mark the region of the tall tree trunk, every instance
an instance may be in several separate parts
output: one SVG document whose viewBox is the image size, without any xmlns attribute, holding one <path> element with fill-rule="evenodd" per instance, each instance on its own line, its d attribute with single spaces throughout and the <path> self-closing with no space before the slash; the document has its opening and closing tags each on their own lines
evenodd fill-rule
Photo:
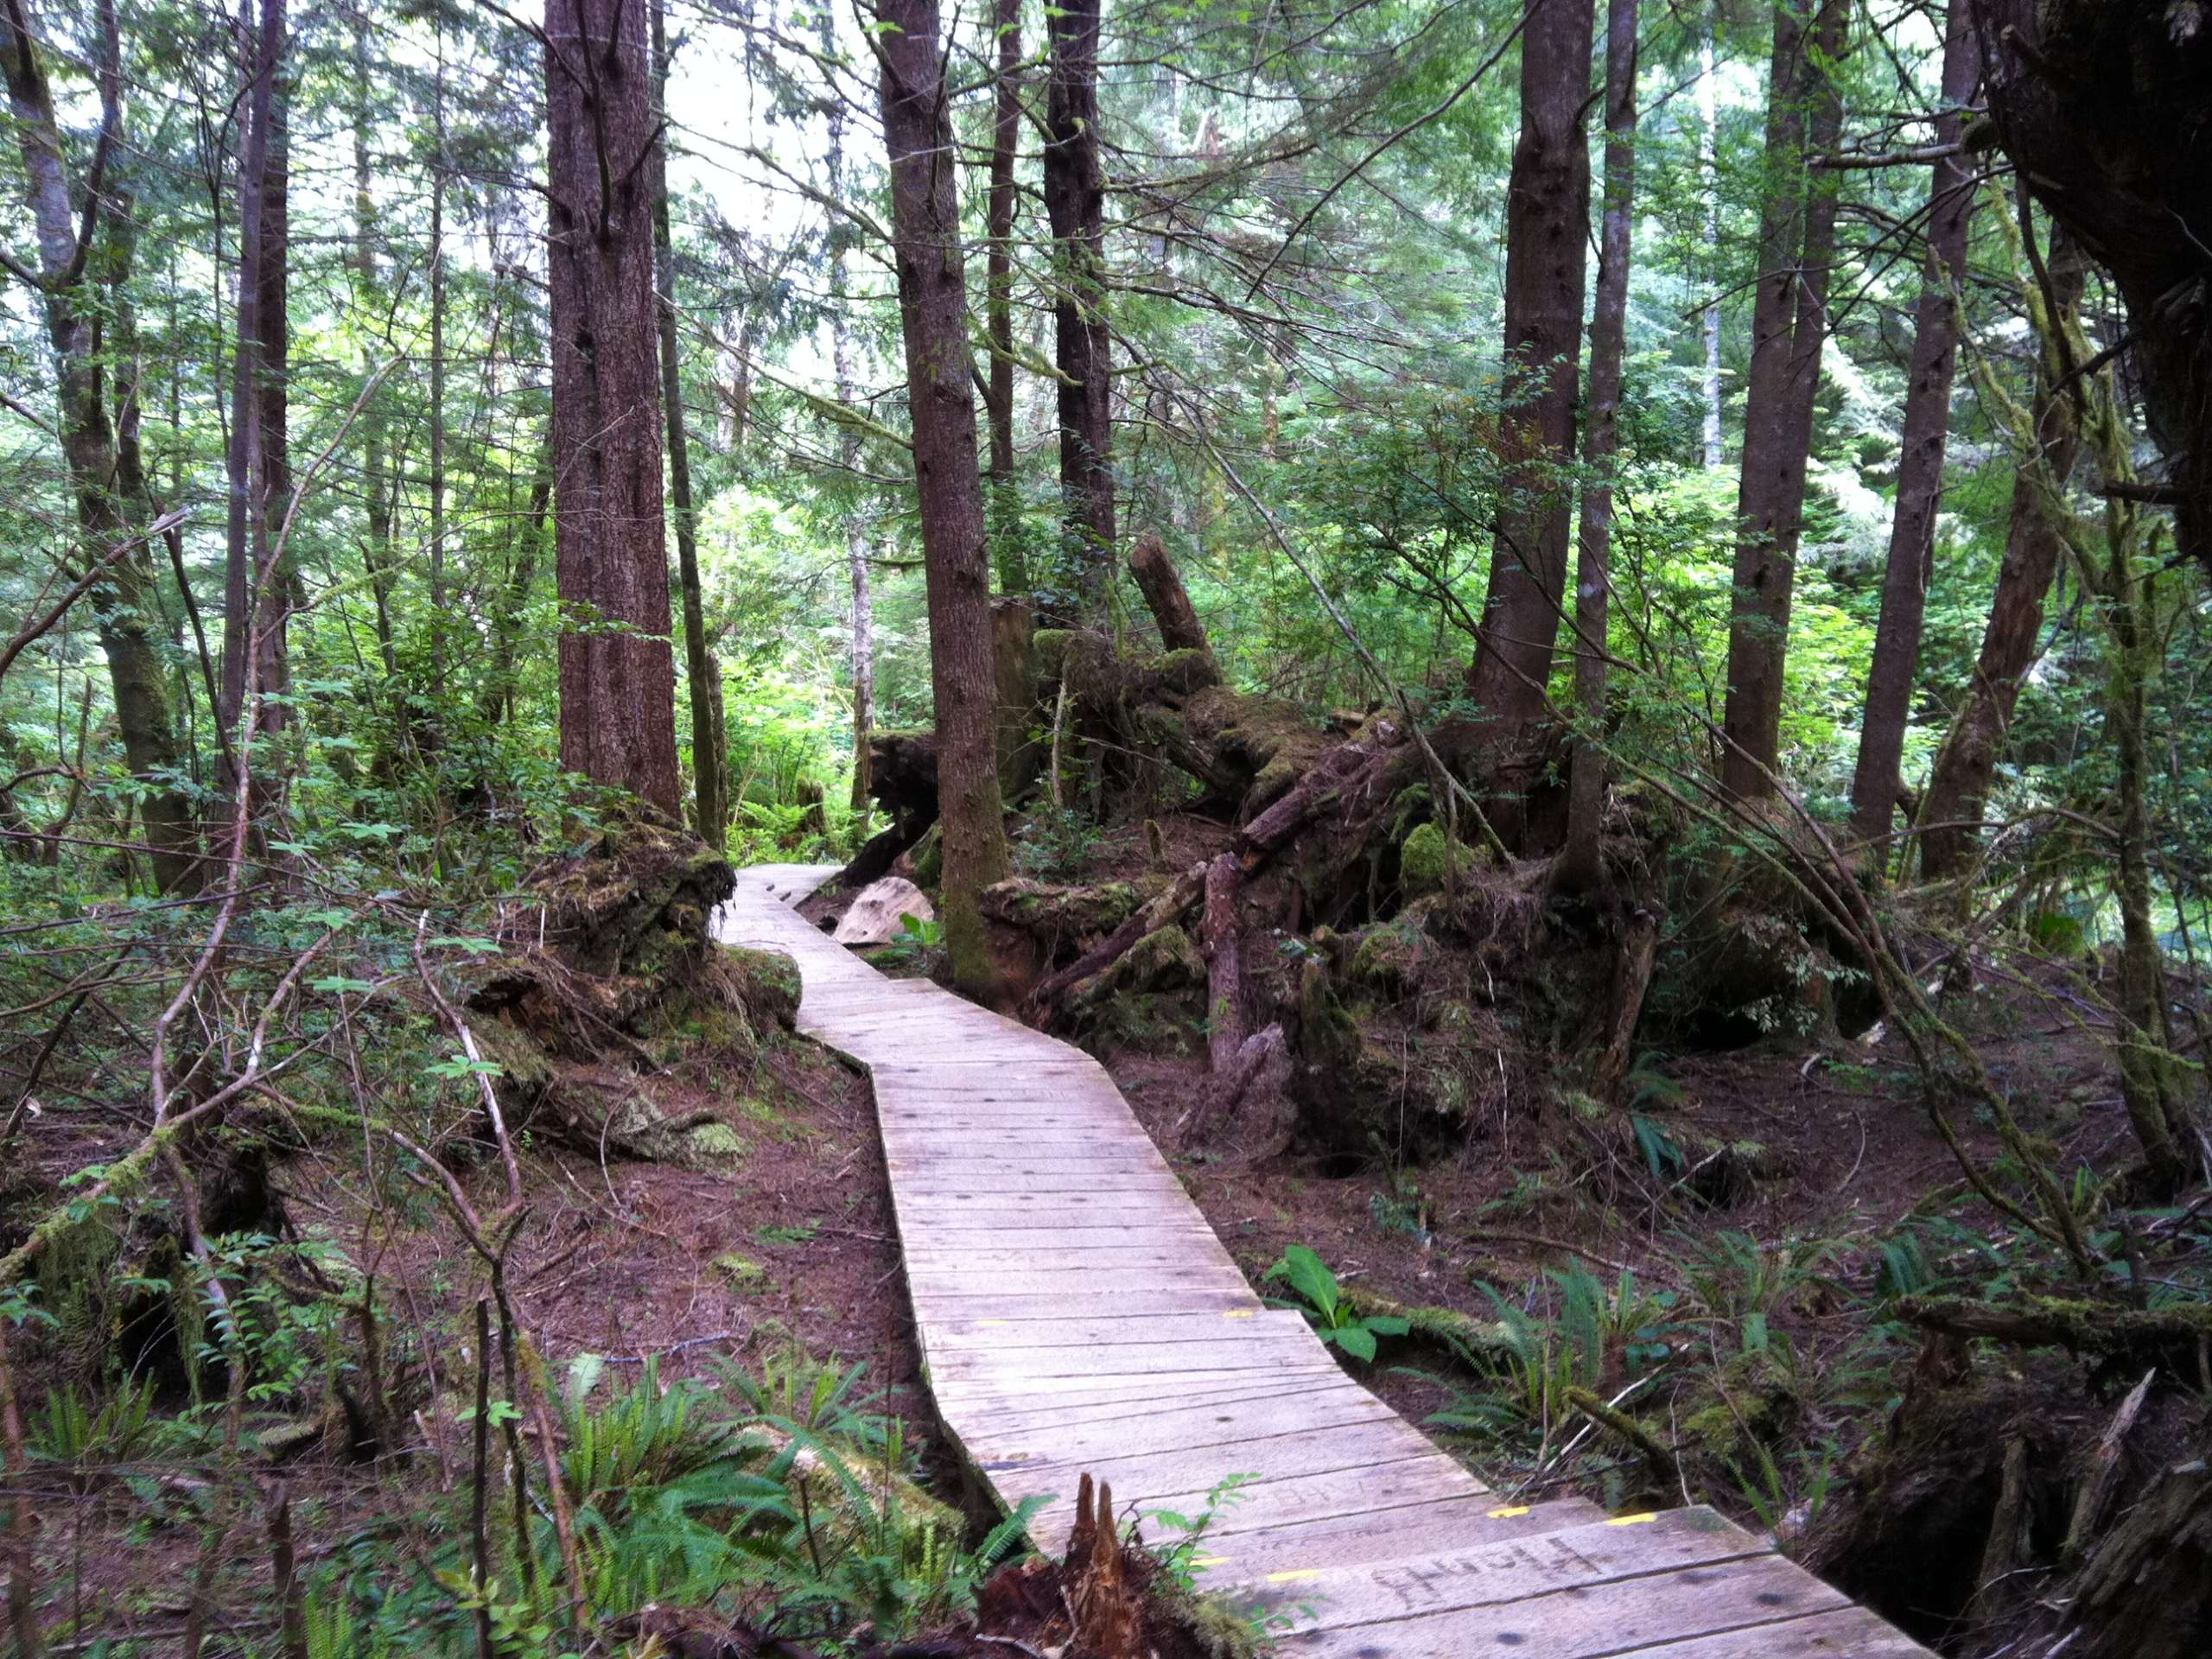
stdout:
<svg viewBox="0 0 2212 1659">
<path fill-rule="evenodd" d="M 79 558 L 87 567 L 105 558 L 118 544 L 143 531 L 154 515 L 138 467 L 139 491 L 134 497 L 106 404 L 99 319 L 113 308 L 127 276 L 130 245 L 116 206 L 118 232 L 104 233 L 99 193 L 86 192 L 93 211 L 80 219 L 52 97 L 26 0 L 0 0 L 0 73 L 4 73 L 28 201 L 36 233 L 42 307 L 57 372 L 56 421 L 82 538 Z M 105 564 L 91 596 L 128 766 L 145 788 L 140 810 L 156 887 L 163 893 L 188 892 L 198 885 L 195 813 L 175 781 L 182 757 L 152 623 L 162 613 L 151 550 L 143 543 Z M 114 6 L 99 4 L 101 129 L 120 143 L 122 82 Z"/>
<path fill-rule="evenodd" d="M 429 270 L 429 327 L 428 467 L 430 680 L 420 705 L 410 700 L 416 742 L 427 753 L 443 747 L 443 726 L 440 702 L 446 679 L 448 620 L 445 575 L 448 360 L 446 345 L 448 290 L 444 225 L 447 189 L 445 90 L 446 64 L 442 14 L 439 14 L 433 99 L 434 143 L 430 183 Z"/>
<path fill-rule="evenodd" d="M 1717 166 L 1717 85 L 1715 42 L 1712 17 L 1708 15 L 1702 22 L 1700 36 L 1700 60 L 1697 91 L 1700 117 L 1699 164 L 1703 213 L 1700 238 L 1707 260 L 1707 281 L 1718 256 L 1719 236 L 1719 197 Z M 1710 469 L 1724 465 L 1721 358 L 1722 316 L 1718 299 L 1706 306 L 1701 316 L 1704 357 L 1702 385 L 1704 415 L 1702 436 L 1704 463 Z"/>
<path fill-rule="evenodd" d="M 1478 710 L 1479 741 L 1491 755 L 1510 751 L 1542 715 L 1565 590 L 1573 493 L 1565 474 L 1573 461 L 1590 184 L 1585 112 L 1588 104 L 1593 22 L 1592 0 L 1529 0 L 1522 43 L 1520 134 L 1512 164 L 1506 211 L 1507 257 L 1504 300 L 1505 412 L 1501 420 L 1501 447 L 1516 458 L 1503 482 L 1482 619 L 1465 688 Z"/>
<path fill-rule="evenodd" d="M 2161 640 L 2155 621 L 2155 581 L 2134 558 L 2134 537 L 2114 529 L 2103 595 L 2112 642 L 2105 702 L 2117 759 L 2118 852 L 2117 890 L 2123 924 L 2119 962 L 2117 1055 L 2126 1109 L 2145 1156 L 2149 1189 L 2158 1198 L 2171 1198 L 2193 1178 L 2196 1159 L 2186 1138 L 2189 1119 L 2176 1060 L 2162 951 L 2153 912 L 2146 785 L 2149 778 L 2147 687 L 2160 670 Z M 2113 458 L 2125 465 L 2124 451 L 2116 448 Z"/>
<path fill-rule="evenodd" d="M 1961 874 L 1979 851 L 1979 825 L 2024 679 L 2037 658 L 2046 600 L 2063 552 L 2063 536 L 2045 506 L 2036 469 L 2047 469 L 2053 487 L 2063 490 L 2071 475 L 2079 446 L 2080 423 L 2075 401 L 2054 391 L 2069 372 L 2052 350 L 2053 338 L 2046 331 L 2031 411 L 2036 454 L 2024 460 L 2012 488 L 2006 543 L 1974 676 L 1938 753 L 1919 810 L 1917 842 L 1923 877 L 1934 881 Z M 2071 236 L 2055 226 L 2045 264 L 2060 312 L 2058 325 L 2071 335 L 2084 283 L 2084 264 Z"/>
<path fill-rule="evenodd" d="M 374 401 L 360 416 L 363 449 L 361 491 L 365 532 L 361 553 L 370 584 L 379 658 L 389 690 L 397 692 L 398 673 L 393 613 L 396 576 L 391 541 L 392 530 L 385 428 L 381 408 Z M 352 156 L 354 193 L 354 238 L 353 253 L 356 311 L 372 315 L 378 301 L 378 219 L 372 187 L 370 78 L 367 13 L 356 13 L 353 44 Z M 364 375 L 374 372 L 373 352 L 365 343 L 362 358 Z"/>
<path fill-rule="evenodd" d="M 262 312 L 268 190 L 283 19 L 282 0 L 260 0 L 257 21 L 252 0 L 239 0 L 240 29 L 247 83 L 242 146 L 238 168 L 238 228 L 231 429 L 226 461 L 228 489 L 220 696 L 217 716 L 226 747 L 225 790 L 236 791 L 241 766 L 252 772 L 245 753 L 263 732 L 265 687 L 257 684 L 264 663 L 266 632 L 275 622 L 272 590 L 279 587 L 270 567 L 267 454 L 261 432 L 265 404 L 262 380 L 269 356 Z M 253 728 L 244 728 L 251 702 Z"/>
<path fill-rule="evenodd" d="M 981 889 L 1007 875 L 1010 867 L 995 759 L 992 629 L 957 203 L 950 111 L 942 81 L 938 0 L 880 0 L 875 16 L 888 27 L 879 46 L 881 105 L 890 168 L 893 232 L 907 372 L 930 623 L 944 852 L 941 912 L 952 973 L 961 988 L 988 999 L 998 995 L 998 978 L 979 905 Z"/>
<path fill-rule="evenodd" d="M 720 679 L 706 636 L 687 435 L 683 403 L 677 327 L 675 272 L 666 174 L 664 132 L 657 156 L 653 213 L 660 370 L 665 418 L 671 503 L 676 533 L 688 682 L 698 833 L 712 848 L 726 846 L 728 819 L 726 779 L 727 758 L 717 743 L 715 707 L 721 697 Z M 669 64 L 664 0 L 651 0 L 651 25 L 657 105 L 664 111 Z"/>
<path fill-rule="evenodd" d="M 1767 170 L 1758 243 L 1759 264 L 1738 495 L 1738 538 L 1734 563 L 1722 767 L 1723 785 L 1741 798 L 1770 795 L 1777 766 L 1795 563 L 1800 537 L 1834 238 L 1836 194 L 1808 173 L 1807 152 L 1833 150 L 1841 127 L 1840 90 L 1825 67 L 1843 54 L 1848 22 L 1848 0 L 1822 0 L 1810 35 L 1804 27 L 1807 0 L 1783 0 L 1777 7 L 1766 135 Z"/>
<path fill-rule="evenodd" d="M 844 531 L 851 605 L 851 639 L 853 769 L 849 808 L 856 816 L 868 812 L 872 791 L 872 734 L 874 715 L 874 607 L 868 535 L 858 513 L 846 513 Z M 841 406 L 852 410 L 857 396 L 851 334 L 847 240 L 833 229 L 830 255 L 831 331 L 836 395 Z M 846 198 L 843 141 L 845 120 L 842 101 L 833 101 L 829 118 L 829 160 L 832 197 L 842 203 Z M 849 480 L 858 476 L 861 446 L 859 429 L 849 423 L 840 429 L 839 461 Z M 823 14 L 824 53 L 835 46 L 830 14 Z"/>
<path fill-rule="evenodd" d="M 1058 389 L 1065 566 L 1056 585 L 1067 590 L 1052 607 L 1061 623 L 1102 603 L 1116 539 L 1111 433 L 1110 333 L 1104 316 L 1104 188 L 1098 137 L 1099 0 L 1067 0 L 1046 10 L 1050 60 L 1044 194 L 1054 242 L 1056 365 L 1064 377 Z"/>
<path fill-rule="evenodd" d="M 256 683 L 264 700 L 257 715 L 258 732 L 273 739 L 289 725 L 289 628 L 302 600 L 297 558 L 287 546 L 280 546 L 292 486 L 289 445 L 289 102 L 295 79 L 287 67 L 283 13 L 278 6 L 274 22 L 280 34 L 271 50 L 271 92 L 260 245 L 256 271 L 258 327 L 256 434 L 259 452 L 256 485 L 261 518 L 260 539 L 272 560 L 256 601 Z M 284 774 L 273 754 L 256 770 L 257 818 L 283 798 Z"/>
<path fill-rule="evenodd" d="M 545 30 L 549 127 L 550 346 L 552 363 L 556 586 L 566 614 L 559 645 L 561 765 L 597 783 L 626 789 L 677 822 L 682 817 L 664 509 L 659 367 L 654 310 L 649 153 L 655 143 L 645 9 L 618 0 L 548 0 Z"/>
<path fill-rule="evenodd" d="M 988 514 L 999 588 L 1005 594 L 1027 593 L 1030 583 L 1020 540 L 1020 509 L 1015 480 L 1012 244 L 1018 202 L 1015 172 L 1021 121 L 1020 86 L 1020 0 L 996 0 L 995 112 L 987 212 L 987 333 L 990 346 L 988 406 L 990 435 Z"/>
<path fill-rule="evenodd" d="M 1930 186 L 1927 257 L 1916 311 L 1915 340 L 1904 414 L 1896 502 L 1878 628 L 1870 669 L 1853 787 L 1852 822 L 1854 832 L 1870 849 L 1877 868 L 1884 866 L 1902 787 L 1900 770 L 1915 683 L 1942 497 L 1968 231 L 1974 189 L 1965 156 L 1952 153 L 1935 162 Z M 1957 146 L 1980 73 L 1980 48 L 1971 27 L 1967 0 L 1951 0 L 1946 27 L 1940 111 L 1932 135 L 1936 147 Z"/>
<path fill-rule="evenodd" d="M 1586 887 L 1601 880 L 1600 835 L 1605 796 L 1610 534 L 1613 504 L 1611 474 L 1617 454 L 1632 234 L 1636 142 L 1638 0 L 1607 0 L 1605 178 L 1599 269 L 1592 309 L 1587 421 L 1583 456 L 1589 473 L 1581 497 L 1576 586 L 1575 702 L 1580 728 L 1570 771 L 1568 829 L 1558 877 L 1564 886 Z"/>
</svg>

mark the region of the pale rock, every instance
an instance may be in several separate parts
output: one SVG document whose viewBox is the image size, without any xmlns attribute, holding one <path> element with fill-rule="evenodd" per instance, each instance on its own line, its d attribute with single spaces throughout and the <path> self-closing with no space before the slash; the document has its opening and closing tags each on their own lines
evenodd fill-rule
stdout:
<svg viewBox="0 0 2212 1659">
<path fill-rule="evenodd" d="M 887 876 L 867 887 L 852 902 L 832 936 L 838 944 L 865 947 L 882 944 L 899 937 L 904 931 L 902 918 L 909 914 L 922 921 L 935 920 L 935 912 L 928 899 L 914 883 L 899 876 Z"/>
</svg>

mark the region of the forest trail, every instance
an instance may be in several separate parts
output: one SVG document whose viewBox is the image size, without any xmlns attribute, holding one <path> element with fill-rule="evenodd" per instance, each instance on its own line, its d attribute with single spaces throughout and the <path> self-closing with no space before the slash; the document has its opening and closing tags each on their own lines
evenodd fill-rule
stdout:
<svg viewBox="0 0 2212 1659">
<path fill-rule="evenodd" d="M 1254 1477 L 1216 1517 L 1202 1544 L 1200 1587 L 1274 1610 L 1281 1652 L 1338 1659 L 1451 1659 L 1506 1650 L 1528 1659 L 1790 1659 L 1815 1654 L 1890 1659 L 1925 1651 L 1708 1508 L 1611 1517 L 1579 1497 L 1525 1506 L 1503 1500 L 1350 1376 L 1295 1312 L 1269 1310 L 1252 1290 L 1102 1067 L 1078 1050 L 922 982 L 888 979 L 791 909 L 833 869 L 766 865 L 745 871 L 715 923 L 721 941 L 789 954 L 803 975 L 800 1029 L 867 1067 L 872 1077 L 919 1344 L 943 1427 L 1005 1504 L 1050 1494 L 1030 1530 L 1042 1549 L 1065 1547 L 1082 1473 L 1110 1483 L 1118 1511 L 1198 1513 L 1225 1478 Z M 1173 1530 L 1147 1522 L 1153 1541 L 1173 1543 Z"/>
</svg>

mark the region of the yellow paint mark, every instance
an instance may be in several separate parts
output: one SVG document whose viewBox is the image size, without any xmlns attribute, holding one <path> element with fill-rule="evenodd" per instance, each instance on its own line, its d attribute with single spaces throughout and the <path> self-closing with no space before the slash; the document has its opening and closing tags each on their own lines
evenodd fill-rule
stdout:
<svg viewBox="0 0 2212 1659">
<path fill-rule="evenodd" d="M 1530 1513 L 1529 1506 L 1507 1506 L 1488 1511 L 1488 1518 L 1497 1520 L 1516 1518 Z"/>
<path fill-rule="evenodd" d="M 1208 1568 L 1225 1564 L 1230 1558 L 1224 1556 L 1193 1557 L 1191 1564 L 1197 1567 Z"/>
<path fill-rule="evenodd" d="M 1287 1583 L 1313 1579 L 1322 1576 L 1322 1569 L 1315 1568 L 1281 1570 L 1266 1575 L 1265 1581 L 1270 1583 Z"/>
<path fill-rule="evenodd" d="M 1233 1319 L 1250 1319 L 1256 1316 L 1257 1310 L 1246 1309 L 1228 1311 L 1223 1314 L 1223 1318 Z"/>
<path fill-rule="evenodd" d="M 1615 1527 L 1623 1527 L 1655 1522 L 1659 1517 L 1657 1512 L 1642 1512 L 1611 1517 L 1605 1523 Z"/>
</svg>

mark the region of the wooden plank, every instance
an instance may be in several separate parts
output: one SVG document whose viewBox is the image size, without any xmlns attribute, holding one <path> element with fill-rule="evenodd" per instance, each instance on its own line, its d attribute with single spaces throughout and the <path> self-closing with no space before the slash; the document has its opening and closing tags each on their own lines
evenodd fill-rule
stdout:
<svg viewBox="0 0 2212 1659">
<path fill-rule="evenodd" d="M 969 1456 L 986 1474 L 1033 1462 L 1080 1466 L 1095 1459 L 1118 1459 L 1173 1452 L 1210 1461 L 1231 1456 L 1255 1439 L 1286 1434 L 1332 1433 L 1393 1416 L 1388 1407 L 1362 1389 L 1347 1386 L 1332 1389 L 1185 1406 L 1148 1415 L 1097 1422 L 1052 1422 L 1033 1427 L 1009 1426 L 995 1416 L 989 1424 L 963 1437 Z"/>
<path fill-rule="evenodd" d="M 1224 1268 L 1205 1268 L 1202 1265 L 1180 1265 L 1177 1268 L 1151 1268 L 1141 1274 L 1134 1274 L 1116 1291 L 1094 1294 L 1130 1296 L 1183 1289 L 1217 1289 L 1229 1293 L 1243 1284 L 1243 1276 Z M 1091 1296 L 1096 1275 L 1078 1268 L 1050 1272 L 1005 1272 L 998 1276 L 998 1293 L 1013 1296 L 1059 1296 L 1063 1304 Z M 976 1294 L 976 1277 L 962 1268 L 933 1268 L 918 1264 L 907 1275 L 907 1292 L 913 1296 L 913 1308 L 925 1318 L 942 1294 Z"/>
<path fill-rule="evenodd" d="M 1297 1476 L 1363 1469 L 1373 1464 L 1426 1456 L 1450 1466 L 1449 1459 L 1402 1420 L 1389 1417 L 1318 1436 L 1293 1433 L 1251 1440 L 1201 1456 L 1179 1452 L 1080 1459 L 1081 1469 L 1036 1461 L 993 1476 L 994 1484 L 1022 1491 L 1048 1490 L 1053 1481 L 1087 1471 L 1112 1482 L 1118 1500 L 1152 1505 L 1175 1492 L 1187 1495 L 1195 1479 L 1202 1494 L 1230 1475 L 1255 1475 L 1257 1484 Z"/>
<path fill-rule="evenodd" d="M 1396 1659 L 1467 1659 L 1467 1655 L 1512 1652 L 1516 1659 L 1606 1659 L 1668 1642 L 1742 1631 L 1846 1605 L 1840 1594 L 1795 1566 L 1771 1555 L 1593 1585 L 1510 1603 L 1349 1625 L 1332 1625 L 1276 1640 L 1280 1655 L 1349 1659 L 1381 1653 Z"/>
<path fill-rule="evenodd" d="M 1141 1376 L 1110 1378 L 1086 1385 L 1072 1378 L 1058 1381 L 1076 1385 L 1046 1393 L 1019 1387 L 1010 1392 L 984 1378 L 965 1383 L 944 1378 L 935 1395 L 944 1417 L 964 1424 L 982 1425 L 1015 1416 L 1040 1422 L 1058 1415 L 1076 1421 L 1141 1415 L 1164 1408 L 1157 1376 Z M 1334 1386 L 1337 1377 L 1327 1370 L 1276 1373 L 1230 1373 L 1210 1382 L 1182 1378 L 1173 1403 L 1191 1404 L 1267 1396 L 1274 1397 Z"/>
<path fill-rule="evenodd" d="M 1301 1345 L 1261 1345 L 1236 1341 L 1128 1344 L 1089 1349 L 939 1348 L 933 1339 L 926 1345 L 931 1374 L 950 1378 L 1000 1377 L 1026 1381 L 1060 1377 L 1086 1378 L 1145 1375 L 1174 1376 L 1212 1371 L 1265 1372 L 1311 1368 L 1326 1358 Z"/>
<path fill-rule="evenodd" d="M 932 1322 L 931 1342 L 990 1344 L 1012 1347 L 1085 1346 L 1117 1344 L 1136 1335 L 1155 1344 L 1217 1339 L 1228 1335 L 1259 1338 L 1309 1335 L 1301 1318 L 1294 1313 L 1234 1316 L 1225 1311 L 1172 1313 L 1151 1316 L 1111 1316 L 1087 1307 L 1081 1313 L 1017 1321 L 1006 1317 L 985 1314 L 944 1319 Z"/>
<path fill-rule="evenodd" d="M 1864 1609 L 1849 1608 L 1729 1632 L 1630 1649 L 1640 1659 L 1934 1659 L 1930 1652 Z"/>
<path fill-rule="evenodd" d="M 1700 1508 L 1616 1519 L 1446 1554 L 1352 1566 L 1305 1565 L 1263 1573 L 1240 1599 L 1253 1608 L 1285 1609 L 1286 1630 L 1365 1625 L 1460 1611 L 1497 1608 L 1573 1592 L 1577 1596 L 1617 1581 L 1717 1567 L 1767 1554 L 1764 1546 L 1708 1509 Z"/>
<path fill-rule="evenodd" d="M 1261 1306 L 1248 1287 L 1223 1286 L 1115 1287 L 1084 1299 L 1084 1305 L 1093 1313 L 1134 1318 L 1212 1310 L 1262 1312 Z M 982 1314 L 1020 1320 L 1064 1316 L 1070 1301 L 1065 1293 L 1056 1290 L 1040 1294 L 979 1290 L 967 1284 L 937 1291 L 917 1291 L 910 1285 L 910 1295 L 925 1322 Z"/>
<path fill-rule="evenodd" d="M 1583 1499 L 1570 1498 L 1535 1505 L 1505 1503 L 1495 1494 L 1478 1490 L 1459 1496 L 1227 1534 L 1211 1530 L 1198 1560 L 1203 1571 L 1202 1587 L 1212 1590 L 1254 1581 L 1272 1573 L 1325 1566 L 1339 1567 L 1403 1560 L 1410 1547 L 1445 1553 L 1487 1548 L 1506 1541 L 1541 1535 L 1606 1520 L 1604 1510 Z"/>
<path fill-rule="evenodd" d="M 1018 1392 L 957 1396 L 962 1420 L 981 1425 L 977 1433 L 1033 1433 L 1096 1425 L 1123 1425 L 1192 1409 L 1298 1399 L 1302 1403 L 1316 1396 L 1338 1395 L 1349 1385 L 1339 1376 L 1314 1372 L 1294 1372 L 1287 1382 L 1280 1374 L 1264 1374 L 1205 1387 L 1183 1387 L 1163 1397 L 1156 1384 L 1141 1393 L 1121 1392 L 1110 1396 L 1086 1395 L 1030 1398 Z"/>
<path fill-rule="evenodd" d="M 1096 1376 L 1020 1376 L 1011 1378 L 987 1372 L 940 1377 L 932 1374 L 931 1387 L 948 1423 L 973 1423 L 968 1402 L 977 1400 L 990 1402 L 1019 1396 L 1036 1401 L 1060 1397 L 1086 1400 L 1109 1391 L 1127 1398 L 1132 1388 L 1141 1387 L 1156 1399 L 1159 1395 L 1160 1374 L 1154 1372 L 1106 1373 Z M 1247 1393 L 1255 1387 L 1298 1385 L 1327 1377 L 1328 1369 L 1282 1368 L 1198 1370 L 1176 1374 L 1178 1387 L 1192 1389 L 1230 1388 Z M 1429 1454 L 1442 1459 L 1443 1455 L 1430 1446 Z"/>
<path fill-rule="evenodd" d="M 1278 1474 L 1243 1489 L 1232 1503 L 1219 1511 L 1208 1532 L 1210 1549 L 1230 1539 L 1319 1521 L 1404 1507 L 1412 1503 L 1490 1495 L 1475 1478 L 1430 1445 L 1408 1454 L 1301 1475 Z M 1170 1480 L 1166 1490 L 1141 1491 L 1116 1484 L 1116 1502 L 1194 1516 L 1205 1509 L 1217 1476 L 1193 1491 L 1188 1483 L 1193 1471 L 1185 1470 L 1181 1480 Z"/>
</svg>

